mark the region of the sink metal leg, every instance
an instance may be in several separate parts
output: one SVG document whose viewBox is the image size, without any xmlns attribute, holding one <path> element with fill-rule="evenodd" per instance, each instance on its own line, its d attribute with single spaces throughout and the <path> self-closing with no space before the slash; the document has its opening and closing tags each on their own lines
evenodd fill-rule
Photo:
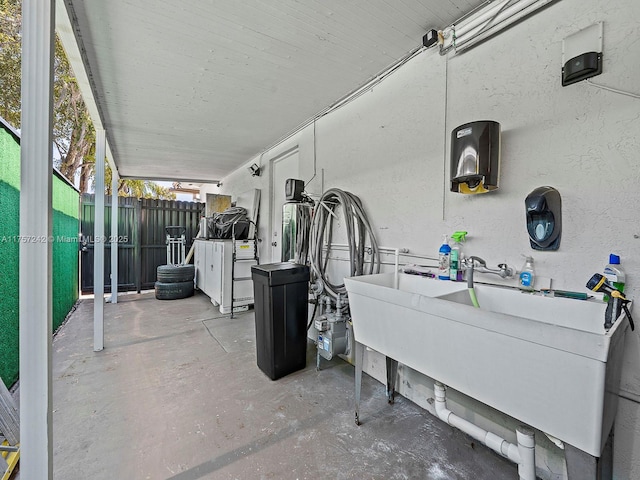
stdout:
<svg viewBox="0 0 640 480">
<path fill-rule="evenodd" d="M 612 472 L 613 468 L 613 431 L 609 436 L 602 453 L 602 457 L 595 457 L 569 444 L 565 444 L 565 458 L 567 466 L 567 470 L 568 480 L 611 480 L 613 477 Z"/>
<path fill-rule="evenodd" d="M 363 369 L 364 353 L 365 348 L 364 345 L 356 341 L 355 344 L 355 421 L 356 425 L 360 425 L 359 414 L 361 393 L 362 373 Z"/>
<path fill-rule="evenodd" d="M 321 362 L 319 349 L 317 349 L 316 352 L 316 371 L 320 371 L 321 366 Z"/>
<path fill-rule="evenodd" d="M 390 357 L 386 357 L 386 366 L 387 378 L 386 393 L 389 405 L 394 403 L 394 401 L 396 380 L 397 376 L 398 362 Z"/>
</svg>

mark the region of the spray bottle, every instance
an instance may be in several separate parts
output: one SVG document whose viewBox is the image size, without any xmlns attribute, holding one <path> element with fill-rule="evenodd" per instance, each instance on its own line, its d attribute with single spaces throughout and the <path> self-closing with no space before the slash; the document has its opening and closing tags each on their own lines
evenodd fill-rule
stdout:
<svg viewBox="0 0 640 480">
<path fill-rule="evenodd" d="M 461 262 L 462 258 L 461 253 L 461 245 L 466 239 L 467 231 L 455 231 L 451 236 L 455 243 L 451 248 L 450 257 L 450 280 L 455 281 L 463 281 L 463 271 L 461 267 Z"/>
<path fill-rule="evenodd" d="M 450 258 L 451 248 L 449 245 L 449 238 L 446 234 L 444 236 L 443 244 L 442 244 L 439 250 L 439 260 L 438 279 L 443 280 L 450 280 Z"/>
</svg>

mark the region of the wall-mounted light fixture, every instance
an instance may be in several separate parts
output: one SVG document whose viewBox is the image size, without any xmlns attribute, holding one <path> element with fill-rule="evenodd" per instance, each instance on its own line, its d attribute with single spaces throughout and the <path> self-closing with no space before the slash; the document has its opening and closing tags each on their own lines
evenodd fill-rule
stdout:
<svg viewBox="0 0 640 480">
<path fill-rule="evenodd" d="M 248 169 L 252 176 L 260 176 L 261 172 L 261 171 L 260 167 L 256 164 L 255 163 L 248 167 Z"/>
</svg>

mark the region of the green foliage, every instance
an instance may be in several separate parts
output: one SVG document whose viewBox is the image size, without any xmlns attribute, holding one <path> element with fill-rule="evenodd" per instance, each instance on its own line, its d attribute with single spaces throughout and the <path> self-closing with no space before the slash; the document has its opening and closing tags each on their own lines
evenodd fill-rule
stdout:
<svg viewBox="0 0 640 480">
<path fill-rule="evenodd" d="M 176 196 L 174 192 L 169 191 L 169 188 L 160 185 L 154 182 L 140 180 L 128 179 L 124 180 L 120 179 L 118 183 L 118 196 L 142 198 L 149 198 L 169 200 L 175 200 Z M 107 195 L 112 195 L 112 171 L 108 164 L 106 164 L 105 173 L 105 186 Z"/>
<path fill-rule="evenodd" d="M 21 23 L 20 0 L 0 0 L 0 115 L 17 128 L 20 124 L 20 116 L 21 50 L 21 38 L 20 33 Z"/>
<path fill-rule="evenodd" d="M 95 148 L 95 130 L 78 85 L 60 40 L 56 36 L 54 66 L 54 121 L 53 132 L 54 142 L 59 158 L 56 162 L 56 166 L 65 177 L 78 186 L 79 190 L 84 193 L 94 186 Z M 20 128 L 21 102 L 21 0 L 0 0 L 0 115 L 16 128 Z M 119 195 L 134 195 L 146 198 L 175 199 L 175 195 L 154 182 L 134 180 L 120 180 Z M 110 194 L 111 186 L 109 181 L 106 186 L 106 192 Z"/>
<path fill-rule="evenodd" d="M 56 36 L 54 67 L 54 120 L 53 137 L 60 159 L 58 167 L 62 174 L 73 182 L 77 172 L 79 173 L 79 188 L 80 192 L 86 192 L 93 170 L 87 165 L 95 161 L 95 130 L 77 83 L 61 43 Z"/>
</svg>

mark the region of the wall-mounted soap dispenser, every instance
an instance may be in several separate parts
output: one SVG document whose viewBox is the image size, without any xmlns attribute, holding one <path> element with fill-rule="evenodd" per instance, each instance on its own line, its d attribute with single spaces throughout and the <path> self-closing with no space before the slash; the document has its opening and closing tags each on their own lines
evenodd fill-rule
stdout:
<svg viewBox="0 0 640 480">
<path fill-rule="evenodd" d="M 561 206 L 561 197 L 559 193 L 555 188 L 548 186 L 543 186 L 535 189 L 526 197 L 525 201 L 527 230 L 529 234 L 531 249 L 547 251 L 558 250 L 560 244 L 562 227 Z"/>
<path fill-rule="evenodd" d="M 451 191 L 467 194 L 473 194 L 484 193 L 497 189 L 498 185 L 500 161 L 500 142 L 501 136 L 500 123 L 493 121 L 476 121 L 459 126 L 452 131 L 451 138 Z"/>
</svg>

